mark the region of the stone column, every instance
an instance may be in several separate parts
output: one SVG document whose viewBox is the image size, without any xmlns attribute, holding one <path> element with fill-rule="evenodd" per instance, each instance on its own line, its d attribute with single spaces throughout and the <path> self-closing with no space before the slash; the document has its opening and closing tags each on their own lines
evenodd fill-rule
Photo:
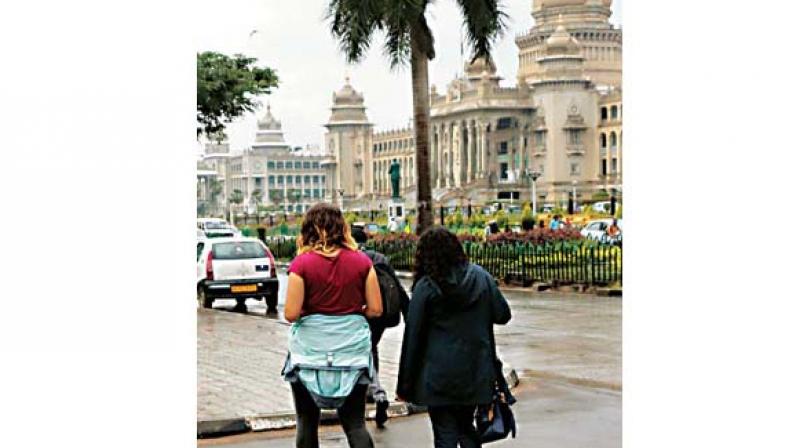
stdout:
<svg viewBox="0 0 800 448">
<path fill-rule="evenodd" d="M 484 145 L 485 124 L 482 122 L 478 122 L 476 135 L 477 139 L 477 148 L 478 174 L 478 178 L 485 178 L 485 143 Z"/>
<path fill-rule="evenodd" d="M 458 144 L 457 127 L 455 123 L 450 123 L 450 148 L 449 169 L 450 187 L 456 186 L 456 161 Z"/>
<path fill-rule="evenodd" d="M 440 135 L 438 127 L 439 126 L 434 124 L 432 127 L 431 144 L 432 142 L 432 151 L 430 163 L 431 163 L 432 183 L 434 188 L 440 188 L 439 171 L 439 165 L 438 160 L 440 157 L 440 150 L 439 139 Z"/>
<path fill-rule="evenodd" d="M 470 121 L 467 126 L 467 143 L 466 147 L 467 149 L 467 163 L 466 182 L 467 184 L 471 183 L 473 179 L 474 159 L 473 149 L 474 145 L 474 136 L 473 138 L 474 124 Z"/>
<path fill-rule="evenodd" d="M 437 159 L 435 162 L 437 166 L 436 173 L 437 171 L 437 188 L 442 188 L 444 184 L 443 161 L 445 149 L 444 140 L 445 136 L 443 126 L 441 123 L 436 126 L 437 136 Z"/>
<path fill-rule="evenodd" d="M 456 188 L 461 187 L 464 161 L 463 160 L 463 130 L 461 122 L 456 122 L 454 130 L 454 158 L 453 156 L 454 164 L 454 181 Z"/>
<path fill-rule="evenodd" d="M 492 133 L 490 125 L 488 125 L 484 135 L 484 156 L 486 164 L 484 168 L 484 173 L 486 177 L 490 176 L 491 171 L 495 169 L 494 164 L 493 148 L 491 148 L 491 135 Z"/>
</svg>

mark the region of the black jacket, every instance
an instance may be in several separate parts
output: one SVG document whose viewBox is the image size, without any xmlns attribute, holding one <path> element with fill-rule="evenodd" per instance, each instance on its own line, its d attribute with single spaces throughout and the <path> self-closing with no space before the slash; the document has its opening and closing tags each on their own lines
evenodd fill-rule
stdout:
<svg viewBox="0 0 800 448">
<path fill-rule="evenodd" d="M 394 281 L 400 295 L 400 310 L 404 321 L 406 320 L 410 300 L 405 290 L 397 276 L 387 257 L 381 253 L 376 251 L 363 249 L 363 252 L 369 257 L 373 264 L 373 266 L 381 265 L 381 268 L 385 269 L 391 276 Z"/>
<path fill-rule="evenodd" d="M 505 324 L 511 319 L 511 313 L 507 302 L 498 289 L 493 277 L 479 266 L 471 263 L 454 269 L 441 287 L 428 277 L 423 277 L 414 287 L 405 327 L 398 379 L 397 394 L 411 403 L 434 406 L 488 404 L 492 399 L 493 385 L 495 380 L 494 365 L 494 341 L 493 324 Z"/>
</svg>

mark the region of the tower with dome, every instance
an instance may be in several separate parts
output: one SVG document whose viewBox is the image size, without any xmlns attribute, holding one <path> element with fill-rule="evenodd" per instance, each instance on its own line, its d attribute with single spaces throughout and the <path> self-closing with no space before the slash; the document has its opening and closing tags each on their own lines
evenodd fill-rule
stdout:
<svg viewBox="0 0 800 448">
<path fill-rule="evenodd" d="M 465 62 L 462 72 L 441 89 L 431 84 L 430 164 L 434 206 L 455 207 L 499 202 L 518 205 L 531 200 L 531 173 L 536 171 L 536 203 L 565 207 L 570 197 L 585 205 L 601 190 L 615 195 L 622 190 L 622 30 L 610 24 L 612 0 L 532 0 L 533 27 L 514 39 L 518 49 L 518 72 L 509 81 L 502 78 L 492 57 Z M 411 127 L 376 130 L 367 115 L 368 98 L 381 92 L 359 92 L 347 76 L 342 86 L 333 94 L 322 148 L 297 151 L 284 142 L 281 124 L 268 107 L 258 126 L 253 144 L 239 155 L 206 155 L 226 161 L 218 177 L 224 181 L 226 195 L 235 188 L 249 195 L 255 190 L 264 191 L 262 202 L 285 211 L 302 212 L 316 201 L 325 200 L 355 211 L 381 210 L 392 197 L 392 181 L 388 172 L 396 160 L 400 171 L 400 195 L 407 210 L 416 208 L 416 162 L 414 134 Z"/>
</svg>

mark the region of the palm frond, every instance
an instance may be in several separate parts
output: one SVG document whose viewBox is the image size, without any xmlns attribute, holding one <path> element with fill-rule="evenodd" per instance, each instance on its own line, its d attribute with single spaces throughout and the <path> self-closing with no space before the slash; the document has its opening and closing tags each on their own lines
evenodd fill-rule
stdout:
<svg viewBox="0 0 800 448">
<path fill-rule="evenodd" d="M 340 49 L 346 56 L 347 61 L 352 63 L 359 62 L 366 54 L 371 43 L 373 32 L 381 28 L 382 10 L 385 0 L 330 0 L 325 18 L 330 21 L 330 30 L 332 34 L 339 42 Z"/>
<path fill-rule="evenodd" d="M 499 0 L 457 0 L 463 14 L 467 41 L 472 50 L 472 60 L 489 56 L 495 39 L 503 35 L 506 29 L 508 16 Z"/>
</svg>

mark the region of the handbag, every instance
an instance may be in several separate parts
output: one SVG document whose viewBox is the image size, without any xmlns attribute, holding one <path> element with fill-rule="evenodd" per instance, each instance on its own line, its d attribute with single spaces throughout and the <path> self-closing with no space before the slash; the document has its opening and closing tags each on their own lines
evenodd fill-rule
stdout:
<svg viewBox="0 0 800 448">
<path fill-rule="evenodd" d="M 481 443 L 488 443 L 499 440 L 506 439 L 510 433 L 514 439 L 516 435 L 516 426 L 515 419 L 510 407 L 517 401 L 511 393 L 502 371 L 502 362 L 495 356 L 494 366 L 496 380 L 494 386 L 492 402 L 487 405 L 479 405 L 476 411 L 475 418 L 476 427 L 481 439 Z"/>
</svg>

